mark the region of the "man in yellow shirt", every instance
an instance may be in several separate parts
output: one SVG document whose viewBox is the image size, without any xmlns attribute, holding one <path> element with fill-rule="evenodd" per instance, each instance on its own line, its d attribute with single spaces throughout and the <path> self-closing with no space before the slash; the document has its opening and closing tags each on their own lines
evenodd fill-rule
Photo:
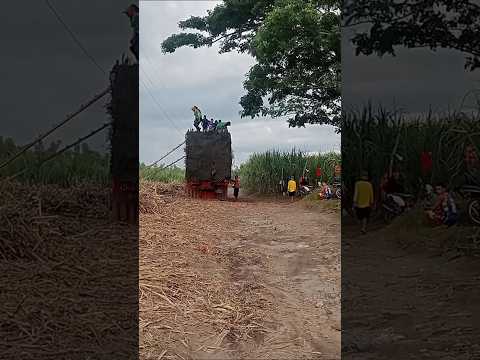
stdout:
<svg viewBox="0 0 480 360">
<path fill-rule="evenodd" d="M 296 183 L 293 177 L 293 175 L 288 182 L 287 187 L 288 192 L 289 196 L 293 202 L 295 194 L 296 190 Z"/>
<path fill-rule="evenodd" d="M 356 212 L 357 218 L 361 221 L 362 225 L 362 229 L 361 230 L 364 235 L 366 232 L 366 228 L 370 215 L 371 210 L 374 204 L 373 186 L 369 180 L 368 182 L 368 174 L 366 171 L 362 171 L 360 180 L 355 183 L 355 187 L 353 203 Z"/>
</svg>

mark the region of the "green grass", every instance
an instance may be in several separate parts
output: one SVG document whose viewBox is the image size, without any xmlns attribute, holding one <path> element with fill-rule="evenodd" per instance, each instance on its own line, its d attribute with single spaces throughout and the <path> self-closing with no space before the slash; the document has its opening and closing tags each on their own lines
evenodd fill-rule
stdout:
<svg viewBox="0 0 480 360">
<path fill-rule="evenodd" d="M 314 155 L 309 155 L 294 149 L 289 152 L 274 150 L 270 150 L 263 153 L 256 153 L 250 156 L 247 162 L 241 165 L 234 173 L 238 173 L 241 178 L 242 187 L 247 191 L 263 194 L 275 194 L 280 192 L 279 183 L 282 179 L 286 180 L 291 176 L 298 180 L 303 173 L 305 167 L 310 170 L 310 178 L 313 179 L 315 175 L 315 170 L 318 166 L 322 169 L 323 175 L 323 180 L 331 182 L 334 171 L 334 166 L 340 163 L 342 157 L 337 153 L 333 153 Z"/>
<path fill-rule="evenodd" d="M 162 166 L 157 166 L 147 167 L 143 162 L 140 166 L 140 180 L 151 181 L 169 183 L 176 183 L 183 182 L 185 178 L 185 170 L 181 168 L 174 166 L 166 168 Z"/>
<path fill-rule="evenodd" d="M 320 199 L 318 192 L 310 194 L 305 197 L 301 200 L 303 205 L 308 208 L 323 211 L 330 211 L 335 212 L 340 211 L 341 205 L 340 200 L 336 199 L 332 199 L 328 200 Z"/>
<path fill-rule="evenodd" d="M 89 150 L 87 145 L 64 153 L 39 167 L 39 162 L 56 152 L 61 144 L 52 143 L 49 148 L 45 149 L 41 146 L 37 146 L 34 150 L 28 151 L 9 165 L 0 170 L 0 178 L 10 177 L 28 169 L 14 179 L 25 183 L 36 184 L 54 184 L 62 186 L 73 186 L 83 183 L 87 183 L 104 185 L 109 184 L 110 180 L 109 171 L 109 155 Z M 20 149 L 11 139 L 5 139 L 0 136 L 0 163 L 8 159 Z"/>
</svg>

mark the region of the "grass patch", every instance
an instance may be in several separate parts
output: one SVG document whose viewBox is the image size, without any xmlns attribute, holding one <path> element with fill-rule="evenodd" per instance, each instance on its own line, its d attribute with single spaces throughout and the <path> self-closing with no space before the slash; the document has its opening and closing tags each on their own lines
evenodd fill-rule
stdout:
<svg viewBox="0 0 480 360">
<path fill-rule="evenodd" d="M 167 183 L 179 183 L 184 182 L 185 178 L 185 169 L 174 166 L 166 168 L 162 166 L 157 166 L 147 167 L 144 163 L 140 164 L 139 174 L 140 180 Z"/>
</svg>

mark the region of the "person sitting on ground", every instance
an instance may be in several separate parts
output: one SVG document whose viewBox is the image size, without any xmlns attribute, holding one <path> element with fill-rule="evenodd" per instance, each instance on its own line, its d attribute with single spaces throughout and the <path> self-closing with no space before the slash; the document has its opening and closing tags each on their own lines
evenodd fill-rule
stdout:
<svg viewBox="0 0 480 360">
<path fill-rule="evenodd" d="M 428 211 L 429 217 L 437 224 L 443 224 L 449 227 L 455 225 L 458 221 L 458 214 L 457 210 L 456 205 L 453 198 L 448 190 L 444 184 L 440 184 L 436 186 L 437 199 L 435 204 L 432 210 Z"/>
<path fill-rule="evenodd" d="M 355 184 L 355 187 L 353 201 L 353 207 L 359 221 L 361 221 L 361 231 L 364 235 L 367 230 L 367 225 L 374 202 L 373 187 L 371 183 L 368 179 L 368 172 L 362 170 L 360 178 Z"/>
<path fill-rule="evenodd" d="M 323 182 L 322 185 L 322 191 L 324 198 L 328 200 L 332 198 L 332 191 L 329 185 L 325 182 Z"/>
<path fill-rule="evenodd" d="M 296 188 L 297 186 L 296 181 L 295 181 L 293 176 L 291 176 L 289 182 L 288 180 L 287 189 L 288 193 L 291 200 L 292 202 L 294 199 L 294 197 L 296 192 Z"/>
<path fill-rule="evenodd" d="M 203 119 L 202 120 L 202 129 L 204 132 L 208 131 L 208 120 L 206 116 L 204 115 Z"/>
<path fill-rule="evenodd" d="M 428 184 L 426 185 L 425 186 L 425 195 L 423 201 L 423 206 L 426 211 L 427 211 L 431 210 L 434 206 L 436 202 L 436 195 L 434 190 L 432 186 Z"/>
</svg>

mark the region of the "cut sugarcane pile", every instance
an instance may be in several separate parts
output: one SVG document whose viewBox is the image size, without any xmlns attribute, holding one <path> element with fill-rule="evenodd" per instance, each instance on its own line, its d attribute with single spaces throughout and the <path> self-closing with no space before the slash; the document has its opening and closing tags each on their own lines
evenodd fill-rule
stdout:
<svg viewBox="0 0 480 360">
<path fill-rule="evenodd" d="M 17 359 L 43 359 L 66 358 L 70 359 L 103 358 L 124 358 L 137 347 L 136 328 L 137 314 L 134 307 L 138 297 L 136 271 L 138 267 L 136 227 L 110 223 L 107 217 L 107 190 L 86 185 L 78 188 L 63 189 L 52 186 L 27 186 L 14 183 L 2 182 L 0 192 L 0 270 L 2 274 L 0 282 L 0 324 L 0 351 L 2 358 Z"/>
</svg>

